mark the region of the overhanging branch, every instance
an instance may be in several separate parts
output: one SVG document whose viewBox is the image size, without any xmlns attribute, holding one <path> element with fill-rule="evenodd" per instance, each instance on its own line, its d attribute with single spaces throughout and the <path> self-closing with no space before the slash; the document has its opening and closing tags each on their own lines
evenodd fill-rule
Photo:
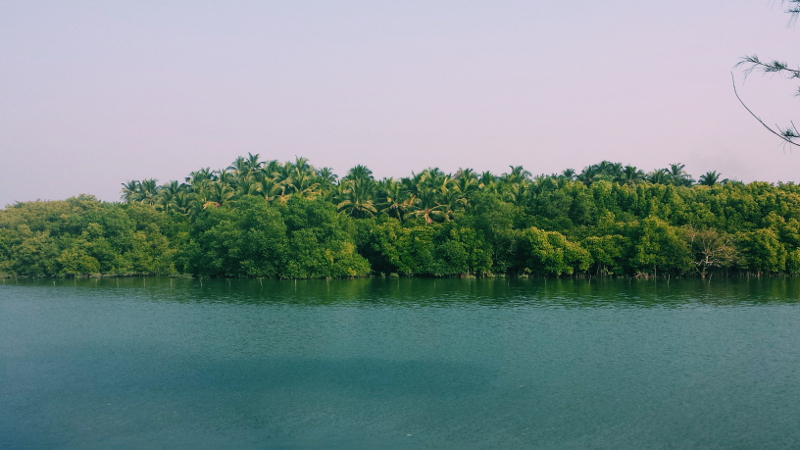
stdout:
<svg viewBox="0 0 800 450">
<path fill-rule="evenodd" d="M 797 132 L 796 128 L 788 128 L 785 130 L 781 130 L 777 131 L 768 125 L 745 104 L 739 95 L 736 87 L 734 74 L 731 71 L 732 82 L 734 93 L 737 99 L 747 112 L 752 116 L 765 128 L 771 133 L 779 137 L 786 143 L 796 146 L 800 146 L 800 143 L 794 141 L 794 139 L 800 138 L 800 133 Z"/>
</svg>

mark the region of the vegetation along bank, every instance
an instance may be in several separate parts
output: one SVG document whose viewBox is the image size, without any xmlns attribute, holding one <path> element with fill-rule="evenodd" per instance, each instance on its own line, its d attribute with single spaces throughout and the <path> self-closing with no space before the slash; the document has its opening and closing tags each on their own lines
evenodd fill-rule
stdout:
<svg viewBox="0 0 800 450">
<path fill-rule="evenodd" d="M 794 274 L 800 272 L 800 188 L 795 184 L 723 181 L 715 171 L 704 174 L 696 183 L 678 163 L 646 174 L 637 168 L 606 161 L 575 171 L 533 177 L 519 165 L 500 175 L 464 169 L 450 175 L 432 167 L 406 178 L 375 180 L 369 168 L 356 166 L 340 179 L 328 168 L 313 168 L 303 157 L 292 162 L 260 161 L 257 155 L 247 155 L 225 169 L 193 171 L 184 181 L 158 185 L 154 179 L 123 183 L 122 203 L 105 203 L 84 195 L 60 201 L 21 202 L 0 210 L 0 276 L 46 277 L 104 275 L 189 275 L 213 277 L 333 278 L 366 276 L 375 273 L 409 276 L 559 276 L 570 275 L 671 276 L 725 274 Z"/>
</svg>

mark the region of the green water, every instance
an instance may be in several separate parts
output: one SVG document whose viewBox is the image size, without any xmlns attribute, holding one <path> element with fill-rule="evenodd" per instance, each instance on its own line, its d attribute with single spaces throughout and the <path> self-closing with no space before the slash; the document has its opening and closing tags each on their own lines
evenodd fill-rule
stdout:
<svg viewBox="0 0 800 450">
<path fill-rule="evenodd" d="M 0 285 L 0 448 L 132 448 L 448 448 L 637 449 L 648 448 L 781 449 L 800 447 L 800 279 L 641 281 L 367 279 L 347 281 L 210 281 L 137 278 L 133 279 L 7 281 Z"/>
</svg>

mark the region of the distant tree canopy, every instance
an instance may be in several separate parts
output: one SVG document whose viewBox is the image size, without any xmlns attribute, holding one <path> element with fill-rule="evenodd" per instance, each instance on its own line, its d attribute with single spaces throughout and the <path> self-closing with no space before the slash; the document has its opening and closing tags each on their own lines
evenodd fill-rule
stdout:
<svg viewBox="0 0 800 450">
<path fill-rule="evenodd" d="M 192 173 L 182 182 L 130 181 L 123 184 L 123 203 L 105 203 L 86 195 L 59 201 L 18 203 L 0 211 L 0 275 L 43 277 L 93 275 L 180 274 L 213 277 L 333 278 L 366 276 L 372 273 L 446 277 L 452 276 L 707 275 L 713 273 L 800 273 L 800 187 L 793 184 L 744 183 L 723 179 L 715 170 L 702 175 L 696 182 L 680 163 L 646 173 L 635 167 L 604 161 L 577 171 L 568 169 L 559 174 L 533 176 L 519 165 L 500 175 L 463 168 L 451 175 L 433 167 L 400 179 L 376 179 L 366 166 L 356 166 L 340 178 L 329 168 L 315 168 L 303 157 L 291 162 L 263 161 L 251 154 L 220 170 L 203 169 Z"/>
<path fill-rule="evenodd" d="M 800 79 L 800 69 L 795 65 L 793 69 L 789 64 L 775 59 L 767 60 L 763 60 L 755 54 L 743 56 L 735 67 L 742 68 L 745 77 L 755 71 L 765 74 L 776 74 L 781 75 L 788 79 L 793 80 Z M 748 107 L 739 95 L 734 80 L 733 84 L 734 94 L 745 109 L 750 114 L 764 127 L 771 133 L 783 140 L 787 144 L 800 146 L 800 132 L 792 120 L 789 124 L 784 126 L 776 125 L 769 125 L 762 120 L 760 116 Z M 785 12 L 791 16 L 790 24 L 794 24 L 800 12 L 800 0 L 782 0 L 781 3 L 786 6 Z M 795 95 L 800 95 L 800 86 L 796 91 Z"/>
</svg>

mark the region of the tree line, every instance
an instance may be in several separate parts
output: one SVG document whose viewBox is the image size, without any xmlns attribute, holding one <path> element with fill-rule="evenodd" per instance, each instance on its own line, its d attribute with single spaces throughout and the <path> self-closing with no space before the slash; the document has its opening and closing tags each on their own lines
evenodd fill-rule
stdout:
<svg viewBox="0 0 800 450">
<path fill-rule="evenodd" d="M 123 183 L 122 202 L 109 204 L 84 195 L 60 201 L 15 203 L 0 211 L 0 274 L 36 277 L 151 274 L 223 277 L 326 278 L 366 276 L 372 274 L 411 276 L 706 276 L 711 273 L 748 274 L 800 273 L 800 187 L 793 184 L 756 182 L 747 184 L 722 178 L 717 172 L 708 172 L 695 181 L 680 163 L 646 173 L 635 167 L 604 161 L 577 172 L 569 169 L 557 174 L 534 176 L 519 165 L 500 175 L 463 168 L 451 175 L 433 167 L 397 180 L 390 178 L 376 180 L 368 168 L 359 164 L 340 179 L 330 168 L 315 168 L 303 157 L 290 162 L 263 161 L 251 153 L 221 170 L 200 169 L 183 180 L 160 184 L 151 179 Z"/>
</svg>

